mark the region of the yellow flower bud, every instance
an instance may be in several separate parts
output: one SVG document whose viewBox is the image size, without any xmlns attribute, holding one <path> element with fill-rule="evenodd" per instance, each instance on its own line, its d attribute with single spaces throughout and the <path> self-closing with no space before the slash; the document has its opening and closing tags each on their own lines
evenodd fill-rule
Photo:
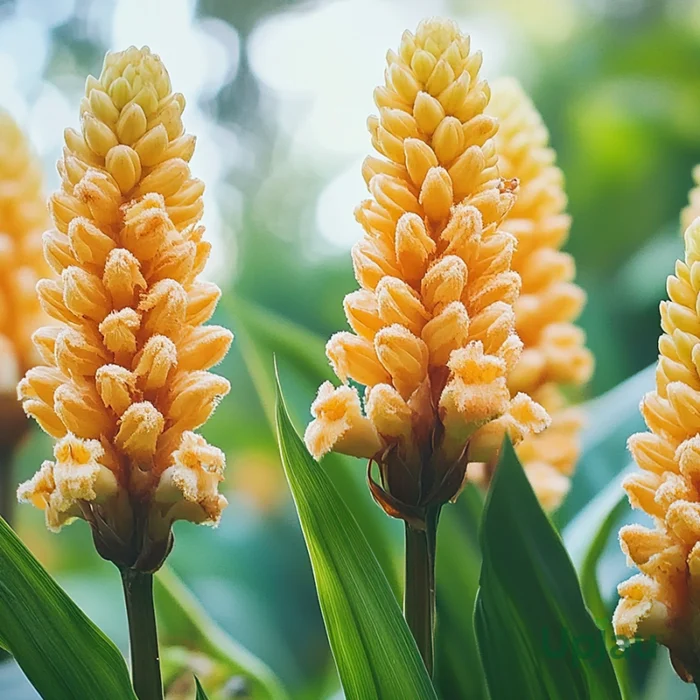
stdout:
<svg viewBox="0 0 700 700">
<path fill-rule="evenodd" d="M 145 289 L 147 285 L 146 281 L 141 272 L 141 267 L 137 258 L 127 250 L 122 248 L 116 248 L 108 253 L 105 263 L 102 280 L 105 288 L 110 294 L 112 305 L 115 309 L 120 309 L 134 305 L 140 291 Z"/>
<path fill-rule="evenodd" d="M 25 376 L 19 383 L 17 387 L 17 395 L 20 400 L 31 399 L 37 398 L 50 406 L 53 405 L 56 389 L 64 383 L 66 378 L 57 368 L 40 366 L 28 370 Z"/>
<path fill-rule="evenodd" d="M 157 254 L 169 236 L 173 227 L 165 209 L 165 203 L 161 195 L 153 193 L 148 193 L 140 200 L 134 201 L 125 206 L 124 219 L 124 229 L 122 235 L 122 240 L 125 246 L 141 261 L 149 260 Z"/>
<path fill-rule="evenodd" d="M 420 190 L 420 202 L 428 219 L 434 222 L 440 222 L 445 220 L 449 214 L 454 198 L 452 179 L 446 170 L 440 167 L 429 168 Z"/>
<path fill-rule="evenodd" d="M 121 415 L 118 432 L 115 437 L 115 446 L 138 463 L 148 463 L 155 453 L 157 441 L 164 428 L 164 416 L 148 401 L 139 403 L 134 403 Z"/>
<path fill-rule="evenodd" d="M 400 279 L 388 276 L 381 279 L 375 291 L 378 312 L 382 322 L 386 325 L 398 324 L 405 327 L 415 335 L 419 335 L 429 317 L 421 302 L 420 297 L 407 283 Z"/>
<path fill-rule="evenodd" d="M 366 339 L 346 332 L 341 332 L 333 335 L 326 346 L 326 354 L 338 377 L 344 382 L 349 378 L 365 384 L 373 384 L 388 380 L 389 376 L 379 360 L 374 344 Z"/>
<path fill-rule="evenodd" d="M 96 371 L 110 359 L 109 355 L 102 346 L 95 334 L 90 332 L 80 332 L 66 327 L 56 336 L 54 355 L 55 363 L 64 375 L 78 377 L 95 375 Z"/>
<path fill-rule="evenodd" d="M 67 236 L 56 230 L 44 232 L 42 238 L 44 258 L 55 272 L 60 275 L 67 267 L 75 265 L 77 262 L 71 249 L 70 243 Z"/>
<path fill-rule="evenodd" d="M 214 410 L 220 399 L 229 392 L 230 386 L 227 380 L 222 377 L 203 371 L 194 371 L 181 374 L 180 379 L 173 384 L 170 390 L 170 399 L 168 403 L 167 417 L 171 423 L 182 431 L 193 430 L 204 424 Z"/>
<path fill-rule="evenodd" d="M 111 307 L 110 300 L 100 278 L 76 266 L 72 266 L 65 269 L 62 274 L 63 292 L 63 299 L 66 307 L 75 314 L 99 322 L 108 314 Z"/>
<path fill-rule="evenodd" d="M 208 282 L 196 282 L 192 284 L 187 292 L 187 299 L 186 322 L 191 325 L 195 326 L 204 323 L 210 319 L 221 296 L 221 291 L 216 284 Z"/>
<path fill-rule="evenodd" d="M 195 362 L 191 362 L 189 367 L 183 366 L 182 357 L 178 355 L 178 351 L 173 341 L 164 336 L 156 335 L 150 338 L 134 358 L 134 373 L 141 381 L 142 391 L 153 391 L 161 388 L 165 385 L 171 371 L 177 366 L 181 369 L 195 369 L 204 365 L 199 365 Z M 225 349 L 228 350 L 230 339 Z M 229 338 L 233 337 L 229 332 Z"/>
<path fill-rule="evenodd" d="M 19 501 L 31 503 L 46 512 L 47 524 L 51 530 L 57 531 L 62 525 L 79 516 L 79 502 L 84 501 L 100 503 L 114 496 L 118 489 L 118 484 L 113 472 L 100 462 L 104 455 L 104 449 L 97 440 L 81 440 L 69 434 L 58 442 L 54 450 L 56 462 L 44 462 L 40 471 L 29 481 L 21 485 L 18 490 Z"/>
<path fill-rule="evenodd" d="M 122 194 L 126 194 L 134 187 L 141 177 L 141 164 L 137 153 L 127 145 L 120 144 L 112 147 L 106 155 L 105 160 L 105 167 L 112 176 L 119 187 Z"/>
<path fill-rule="evenodd" d="M 154 284 L 142 298 L 138 306 L 138 310 L 144 313 L 142 326 L 148 334 L 154 334 L 171 335 L 180 330 L 185 320 L 187 301 L 186 292 L 180 283 L 170 279 L 165 279 Z"/>
<path fill-rule="evenodd" d="M 37 329 L 31 336 L 32 342 L 44 363 L 51 365 L 55 364 L 55 349 L 56 339 L 63 329 L 59 326 L 47 326 Z"/>
<path fill-rule="evenodd" d="M 75 217 L 68 226 L 68 236 L 72 253 L 79 262 L 83 264 L 93 263 L 99 266 L 104 266 L 109 254 L 116 246 L 113 239 L 101 231 L 86 218 L 82 217 Z"/>
<path fill-rule="evenodd" d="M 332 449 L 336 449 L 338 444 L 346 446 L 345 453 L 359 457 L 373 457 L 381 448 L 381 441 L 371 420 L 362 415 L 359 397 L 355 389 L 347 386 L 334 388 L 330 382 L 325 382 L 321 387 L 311 409 L 315 419 L 308 427 L 305 434 L 305 441 L 311 453 L 318 459 Z"/>
<path fill-rule="evenodd" d="M 107 364 L 100 367 L 95 374 L 95 381 L 97 390 L 105 407 L 112 409 L 118 416 L 122 416 L 131 405 L 136 394 L 136 375 L 125 368 L 118 365 Z"/>
<path fill-rule="evenodd" d="M 425 343 L 400 324 L 394 324 L 383 329 L 375 336 L 374 345 L 378 359 L 391 377 L 392 383 L 403 397 L 408 399 L 418 386 L 427 376 L 429 353 L 428 348 Z"/>
<path fill-rule="evenodd" d="M 468 274 L 467 266 L 461 258 L 449 254 L 437 262 L 428 270 L 421 283 L 421 294 L 428 309 L 433 310 L 440 310 L 450 303 L 461 299 L 467 282 Z"/>
<path fill-rule="evenodd" d="M 209 369 L 220 362 L 227 353 L 233 339 L 233 334 L 227 329 L 217 326 L 205 326 L 201 327 L 193 327 L 180 337 L 177 344 L 177 351 L 178 365 L 181 370 Z"/>
<path fill-rule="evenodd" d="M 117 311 L 113 311 L 105 317 L 99 326 L 99 330 L 103 337 L 103 341 L 106 348 L 115 354 L 119 353 L 130 354 L 135 353 L 137 345 L 136 335 L 141 323 L 141 315 L 132 308 L 126 307 Z"/>
<path fill-rule="evenodd" d="M 225 497 L 218 493 L 218 485 L 223 479 L 225 460 L 223 453 L 209 444 L 200 436 L 191 432 L 185 432 L 179 447 L 174 453 L 174 464 L 162 473 L 154 496 L 156 502 L 167 508 L 163 516 L 168 522 L 177 519 L 187 519 L 193 522 L 217 524 L 227 503 Z"/>
<path fill-rule="evenodd" d="M 431 366 L 437 366 L 446 365 L 453 351 L 462 347 L 469 341 L 469 334 L 470 320 L 463 304 L 457 300 L 446 306 L 425 325 L 421 337 L 428 347 Z"/>
<path fill-rule="evenodd" d="M 421 218 L 414 214 L 406 213 L 397 221 L 396 230 L 395 255 L 404 277 L 409 284 L 414 284 L 422 278 L 425 273 L 430 259 L 436 248 L 435 242 L 428 234 Z"/>
<path fill-rule="evenodd" d="M 79 317 L 70 311 L 64 303 L 63 286 L 54 280 L 50 279 L 42 279 L 37 284 L 36 289 L 40 305 L 47 314 L 56 320 L 68 324 L 75 324 L 79 323 Z"/>
<path fill-rule="evenodd" d="M 131 103 L 124 107 L 119 114 L 116 126 L 116 131 L 119 142 L 126 145 L 131 146 L 145 134 L 147 126 L 147 120 L 142 107 L 136 103 Z"/>
<path fill-rule="evenodd" d="M 378 302 L 376 295 L 367 290 L 358 290 L 347 295 L 344 300 L 344 308 L 348 322 L 352 329 L 361 337 L 371 341 L 379 330 L 383 327 L 384 321 L 380 318 Z"/>
</svg>

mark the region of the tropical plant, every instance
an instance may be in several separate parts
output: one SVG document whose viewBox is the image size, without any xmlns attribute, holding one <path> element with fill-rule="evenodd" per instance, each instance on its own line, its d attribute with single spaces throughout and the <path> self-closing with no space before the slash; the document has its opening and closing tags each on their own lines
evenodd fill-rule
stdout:
<svg viewBox="0 0 700 700">
<path fill-rule="evenodd" d="M 336 331 L 329 340 L 246 299 L 237 289 L 221 289 L 199 278 L 211 250 L 202 226 L 204 185 L 189 172 L 196 139 L 183 128 L 184 96 L 173 92 L 164 63 L 146 47 L 107 54 L 100 78 L 89 77 L 80 106 L 81 130 L 66 129 L 59 188 L 48 200 L 54 228 L 43 234 L 43 263 L 36 254 L 37 227 L 43 226 L 39 171 L 16 124 L 0 115 L 0 267 L 0 360 L 1 448 L 0 517 L 0 651 L 47 700 L 105 697 L 115 700 L 377 698 L 496 700 L 667 698 L 700 687 L 699 589 L 700 487 L 700 225 L 697 187 L 683 213 L 685 254 L 668 280 L 668 301 L 662 302 L 659 363 L 588 404 L 579 400 L 595 364 L 578 320 L 586 300 L 572 255 L 561 251 L 571 230 L 564 184 L 543 118 L 514 78 L 488 84 L 480 75 L 482 56 L 452 20 L 429 19 L 401 37 L 397 51 L 388 51 L 383 84 L 373 92 L 378 114 L 367 121 L 377 156 L 366 157 L 361 170 L 370 195 L 354 212 L 363 234 L 351 252 L 357 291 L 345 291 L 343 307 L 351 331 Z M 299 519 L 330 654 L 317 653 L 315 678 L 302 688 L 285 679 L 225 631 L 215 587 L 191 592 L 177 574 L 175 536 L 193 537 L 187 522 L 218 526 L 228 501 L 220 492 L 229 434 L 236 431 L 233 416 L 281 461 L 296 512 L 279 529 L 288 532 Z M 52 532 L 80 519 L 101 558 L 119 569 L 125 598 L 131 675 L 120 650 L 63 589 L 9 525 L 8 484 L 14 482 L 10 453 L 20 452 L 26 427 L 4 385 L 15 386 L 23 410 L 50 436 L 54 456 L 16 490 L 18 498 L 39 508 Z M 208 531 L 186 549 L 204 571 L 222 564 L 230 534 Z M 623 553 L 641 572 L 619 585 L 619 600 L 608 594 L 621 577 L 611 535 L 618 530 Z M 232 386 L 246 397 L 244 411 L 213 411 Z M 626 469 L 625 443 L 641 421 L 636 405 L 644 393 L 641 414 L 649 429 L 628 439 L 636 466 Z M 626 492 L 631 506 L 651 516 L 654 528 L 631 522 Z M 96 594 L 100 608 L 112 608 L 108 575 Z M 245 576 L 243 556 L 226 575 Z M 38 306 L 54 322 L 38 328 Z M 274 613 L 271 637 L 286 624 Z M 283 581 L 284 596 L 297 585 L 291 576 Z M 657 653 L 656 642 L 669 649 L 671 662 Z M 207 325 L 216 312 L 223 325 Z"/>
</svg>

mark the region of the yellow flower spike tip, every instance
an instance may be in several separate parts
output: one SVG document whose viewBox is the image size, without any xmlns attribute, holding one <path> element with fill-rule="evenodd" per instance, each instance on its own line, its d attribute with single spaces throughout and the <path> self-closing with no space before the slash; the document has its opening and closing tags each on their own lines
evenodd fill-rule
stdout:
<svg viewBox="0 0 700 700">
<path fill-rule="evenodd" d="M 169 75 L 159 58 L 147 49 L 133 48 L 107 55 L 100 78 L 89 77 L 81 107 L 81 132 L 66 129 L 64 154 L 58 165 L 62 186 L 49 200 L 55 228 L 43 236 L 44 256 L 60 278 L 40 280 L 36 292 L 45 311 L 62 325 L 36 331 L 33 342 L 48 366 L 29 370 L 17 389 L 25 410 L 55 439 L 54 461 L 47 461 L 33 479 L 19 487 L 18 497 L 45 510 L 48 527 L 55 530 L 77 516 L 90 522 L 98 552 L 119 565 L 147 571 L 157 570 L 172 545 L 171 524 L 177 519 L 216 524 L 227 501 L 217 492 L 224 470 L 224 454 L 193 432 L 204 423 L 230 387 L 226 379 L 207 372 L 227 353 L 233 335 L 223 327 L 202 325 L 212 314 L 221 292 L 215 285 L 197 280 L 210 252 L 201 225 L 203 183 L 191 177 L 188 165 L 196 140 L 183 129 L 184 96 L 171 91 Z"/>
<path fill-rule="evenodd" d="M 538 497 L 544 507 L 551 510 L 559 505 L 569 489 L 569 479 L 578 458 L 582 417 L 576 408 L 569 407 L 559 387 L 563 385 L 582 385 L 590 378 L 594 363 L 590 351 L 584 347 L 585 335 L 574 323 L 585 302 L 585 293 L 573 283 L 575 264 L 573 258 L 560 250 L 568 235 L 570 220 L 565 211 L 566 201 L 561 170 L 554 164 L 555 154 L 548 144 L 548 132 L 533 103 L 514 79 L 501 79 L 494 84 L 487 113 L 498 119 L 500 126 L 495 138 L 501 176 L 508 178 L 518 178 L 520 184 L 519 195 L 502 226 L 518 240 L 511 266 L 522 279 L 521 295 L 515 303 L 516 330 L 524 345 L 521 358 L 509 374 L 508 385 L 513 396 L 522 391 L 547 409 L 553 422 L 543 434 L 524 437 L 517 451 Z M 496 426 L 490 425 L 476 436 L 474 442 L 488 441 Z M 500 421 L 512 421 L 514 416 L 508 415 Z"/>
<path fill-rule="evenodd" d="M 522 344 L 516 335 L 513 305 L 519 293 L 520 278 L 511 266 L 516 239 L 500 227 L 516 198 L 517 182 L 499 178 L 494 140 L 498 121 L 484 112 L 491 94 L 487 83 L 479 78 L 482 54 L 470 51 L 470 41 L 451 21 L 436 19 L 421 22 L 415 34 L 404 33 L 397 53 L 388 52 L 384 84 L 373 93 L 379 114 L 367 120 L 372 142 L 381 157 L 367 157 L 362 172 L 371 196 L 356 209 L 356 217 L 366 233 L 351 253 L 360 290 L 347 295 L 344 308 L 352 332 L 339 332 L 328 341 L 327 355 L 343 386 L 322 385 L 311 410 L 314 417 L 305 434 L 307 448 L 318 459 L 331 450 L 367 459 L 379 466 L 379 482 L 370 470 L 372 494 L 388 513 L 421 528 L 428 512 L 456 497 L 464 480 L 470 438 L 478 428 L 517 409 L 511 435 L 515 441 L 546 427 L 549 419 L 544 409 L 524 394 L 512 400 L 505 380 L 520 356 Z M 349 379 L 366 386 L 363 402 Z"/>
<path fill-rule="evenodd" d="M 652 529 L 636 524 L 623 527 L 620 532 L 620 544 L 629 561 L 641 571 L 618 587 L 620 599 L 613 618 L 616 634 L 631 638 L 654 638 L 669 648 L 675 666 L 687 680 L 690 675 L 698 677 L 700 666 L 700 518 L 700 320 L 697 313 L 700 296 L 700 218 L 695 220 L 685 232 L 685 260 L 676 262 L 675 275 L 669 276 L 667 286 L 669 300 L 660 303 L 661 325 L 664 332 L 659 341 L 660 352 L 656 376 L 656 390 L 646 394 L 640 408 L 650 432 L 633 435 L 628 444 L 640 471 L 626 478 L 623 484 L 632 506 L 646 512 L 654 520 Z"/>
</svg>

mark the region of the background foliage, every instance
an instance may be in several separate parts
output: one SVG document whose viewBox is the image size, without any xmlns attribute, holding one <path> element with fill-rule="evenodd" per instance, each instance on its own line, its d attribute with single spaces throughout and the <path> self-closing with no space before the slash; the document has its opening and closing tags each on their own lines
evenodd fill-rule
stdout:
<svg viewBox="0 0 700 700">
<path fill-rule="evenodd" d="M 321 340 L 344 325 L 341 297 L 355 287 L 347 249 L 359 232 L 352 222 L 352 208 L 364 195 L 358 162 L 370 148 L 363 121 L 371 109 L 371 90 L 381 79 L 384 52 L 425 14 L 453 15 L 484 52 L 487 78 L 510 72 L 525 82 L 547 123 L 566 178 L 574 224 L 568 250 L 577 257 L 578 279 L 590 298 L 581 321 L 597 359 L 597 372 L 584 399 L 592 399 L 584 456 L 570 497 L 556 518 L 571 552 L 575 560 L 601 520 L 576 515 L 628 465 L 624 439 L 641 424 L 636 405 L 653 380 L 649 371 L 627 380 L 656 359 L 658 302 L 681 246 L 678 217 L 691 185 L 690 170 L 700 159 L 700 2 L 693 0 L 503 0 L 487 3 L 464 0 L 317 0 L 214 0 L 158 2 L 154 0 L 0 0 L 0 105 L 11 110 L 26 127 L 46 166 L 48 189 L 56 186 L 55 168 L 63 127 L 75 124 L 85 74 L 98 72 L 103 51 L 146 42 L 164 58 L 176 89 L 187 94 L 186 125 L 200 139 L 192 170 L 208 185 L 207 221 L 216 249 L 210 272 L 226 291 L 215 322 L 231 326 L 238 337 L 221 370 L 235 387 L 207 427 L 207 437 L 228 453 L 227 486 L 230 505 L 218 530 L 182 526 L 170 562 L 218 624 L 274 671 L 294 698 L 330 698 L 338 690 L 304 543 L 284 477 L 270 420 L 275 409 L 270 357 L 276 351 L 292 418 L 298 429 L 305 424 L 314 391 L 325 371 Z M 94 552 L 83 522 L 55 537 L 44 530 L 41 513 L 21 507 L 17 527 L 21 538 L 97 625 L 123 650 L 127 642 L 118 578 Z M 391 583 L 397 579 L 402 527 L 382 516 L 363 487 L 364 467 L 349 460 L 327 460 L 326 471 L 362 525 Z M 460 582 L 441 596 L 446 629 L 471 613 L 478 559 L 473 521 L 466 506 L 445 515 L 441 555 L 450 546 L 464 552 Z M 692 692 L 674 679 L 663 651 L 654 658 L 631 658 L 634 697 L 664 698 Z M 612 537 L 603 536 L 596 580 L 600 583 L 598 609 L 612 610 L 617 582 L 626 575 L 625 562 Z M 16 457 L 18 476 L 25 479 L 49 455 L 49 442 L 35 430 Z M 36 696 L 13 663 L 0 664 L 0 696 L 22 700 Z M 473 677 L 452 677 L 448 646 L 437 651 L 448 687 L 475 693 Z M 249 690 L 230 665 L 232 694 Z M 624 505 L 604 536 L 630 516 Z"/>
</svg>

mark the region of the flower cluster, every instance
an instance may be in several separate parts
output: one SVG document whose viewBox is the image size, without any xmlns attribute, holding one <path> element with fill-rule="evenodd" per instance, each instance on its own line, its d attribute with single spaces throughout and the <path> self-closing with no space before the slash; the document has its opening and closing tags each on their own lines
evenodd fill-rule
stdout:
<svg viewBox="0 0 700 700">
<path fill-rule="evenodd" d="M 547 409 L 552 419 L 551 425 L 544 433 L 528 437 L 518 446 L 517 451 L 538 497 L 545 508 L 552 509 L 559 505 L 569 487 L 569 478 L 578 459 L 582 418 L 578 410 L 569 406 L 559 387 L 563 385 L 582 385 L 589 379 L 593 369 L 592 353 L 584 347 L 585 335 L 574 323 L 585 302 L 585 293 L 574 283 L 575 265 L 573 258 L 560 250 L 569 233 L 570 219 L 565 213 L 566 201 L 561 170 L 554 164 L 556 154 L 548 145 L 548 132 L 536 108 L 517 82 L 512 79 L 502 79 L 494 84 L 488 113 L 497 118 L 500 126 L 495 138 L 501 176 L 518 179 L 520 184 L 518 197 L 502 226 L 518 240 L 511 264 L 522 280 L 521 294 L 515 303 L 516 332 L 524 344 L 522 356 L 507 378 L 512 395 L 523 391 Z"/>
<path fill-rule="evenodd" d="M 380 483 L 370 478 L 373 494 L 389 514 L 420 523 L 426 508 L 443 504 L 457 495 L 464 479 L 467 461 L 486 459 L 499 444 L 490 433 L 481 440 L 472 439 L 481 427 L 498 418 L 499 438 L 507 428 L 515 442 L 546 427 L 549 419 L 544 409 L 522 392 L 512 398 L 506 380 L 520 359 L 522 344 L 515 331 L 514 305 L 520 290 L 520 277 L 512 268 L 516 239 L 500 227 L 516 199 L 518 183 L 499 177 L 494 136 L 498 127 L 497 119 L 484 113 L 491 94 L 488 85 L 478 76 L 482 58 L 453 22 L 438 19 L 421 22 L 415 34 L 404 33 L 397 53 L 388 52 L 384 83 L 373 94 L 380 114 L 367 120 L 373 145 L 382 157 L 367 157 L 362 169 L 371 197 L 360 204 L 355 214 L 366 235 L 352 250 L 355 275 L 361 288 L 346 297 L 344 307 L 352 332 L 337 332 L 327 343 L 327 355 L 343 386 L 322 385 L 312 408 L 313 419 L 304 436 L 310 452 L 318 458 L 331 450 L 369 459 L 379 465 Z M 350 379 L 365 386 L 364 407 Z"/>
<path fill-rule="evenodd" d="M 641 509 L 654 519 L 652 529 L 636 524 L 623 527 L 620 532 L 621 547 L 630 560 L 641 572 L 619 585 L 620 600 L 613 618 L 616 633 L 628 637 L 654 637 L 670 649 L 677 669 L 682 669 L 698 645 L 693 631 L 697 629 L 700 581 L 700 318 L 697 313 L 700 296 L 700 219 L 696 219 L 685 232 L 685 261 L 676 263 L 675 275 L 669 277 L 667 286 L 669 301 L 661 302 L 662 335 L 659 342 L 659 358 L 656 375 L 656 390 L 646 394 L 640 409 L 650 431 L 630 437 L 629 447 L 640 471 L 628 477 L 623 484 L 633 507 Z"/>
<path fill-rule="evenodd" d="M 61 325 L 39 329 L 32 338 L 46 365 L 29 370 L 17 389 L 25 411 L 56 439 L 53 461 L 46 461 L 32 480 L 20 486 L 17 496 L 45 510 L 48 527 L 56 529 L 77 516 L 90 522 L 97 547 L 103 556 L 123 566 L 152 571 L 159 566 L 172 544 L 170 525 L 177 519 L 216 524 L 227 501 L 217 492 L 224 470 L 224 454 L 193 432 L 207 420 L 220 398 L 229 391 L 229 381 L 206 371 L 224 358 L 233 337 L 227 329 L 204 324 L 211 316 L 221 293 L 215 284 L 197 281 L 211 247 L 202 237 L 203 183 L 191 177 L 188 163 L 195 148 L 195 138 L 184 131 L 181 117 L 185 104 L 182 94 L 172 93 L 169 77 L 159 58 L 147 49 L 132 49 L 107 55 L 100 78 L 89 77 L 81 107 L 81 132 L 66 129 L 64 154 L 58 165 L 62 187 L 49 200 L 55 228 L 43 235 L 44 257 L 60 278 L 40 280 L 36 288 L 42 308 Z"/>
<path fill-rule="evenodd" d="M 34 290 L 37 280 L 50 272 L 41 255 L 41 235 L 48 226 L 48 218 L 42 188 L 42 177 L 40 165 L 32 155 L 20 129 L 9 115 L 0 110 L 0 395 L 13 397 L 16 385 L 23 374 L 40 360 L 31 342 L 31 334 L 45 319 Z"/>
</svg>

